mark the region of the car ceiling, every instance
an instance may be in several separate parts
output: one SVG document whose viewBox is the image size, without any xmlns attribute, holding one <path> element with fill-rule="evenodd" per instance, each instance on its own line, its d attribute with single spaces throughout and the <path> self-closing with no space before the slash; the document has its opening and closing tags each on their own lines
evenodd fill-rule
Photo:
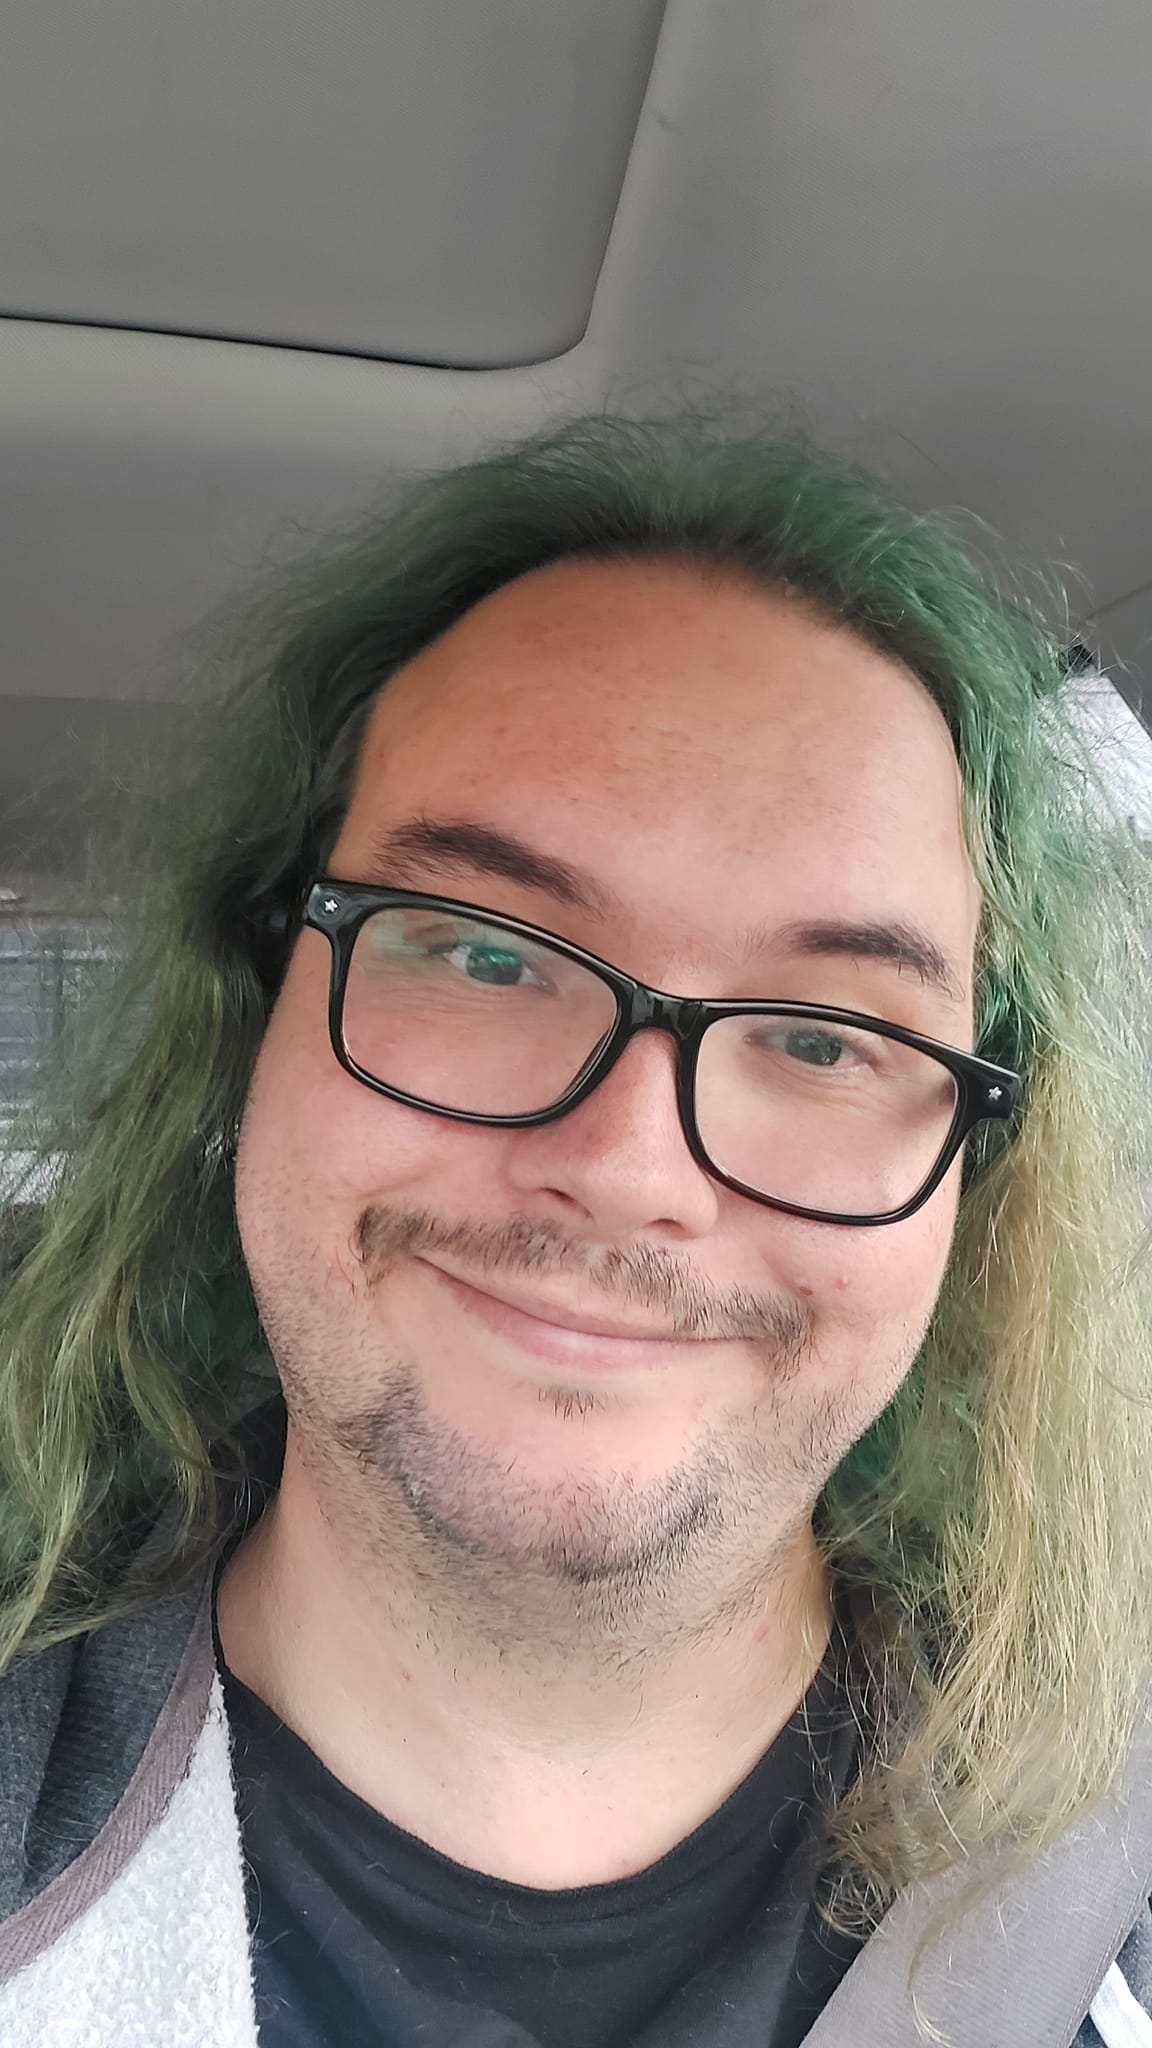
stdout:
<svg viewBox="0 0 1152 2048">
<path fill-rule="evenodd" d="M 66 863 L 138 752 L 196 684 L 189 632 L 235 585 L 385 502 L 398 481 L 573 412 L 726 405 L 783 419 L 890 476 L 922 504 L 968 507 L 979 545 L 1049 567 L 1068 590 L 1070 630 L 1099 652 L 1130 702 L 1152 708 L 1152 12 L 1143 0 L 965 0 L 362 0 L 195 0 L 8 0 L 0 99 L 0 571 L 7 656 L 0 679 L 0 857 Z"/>
</svg>

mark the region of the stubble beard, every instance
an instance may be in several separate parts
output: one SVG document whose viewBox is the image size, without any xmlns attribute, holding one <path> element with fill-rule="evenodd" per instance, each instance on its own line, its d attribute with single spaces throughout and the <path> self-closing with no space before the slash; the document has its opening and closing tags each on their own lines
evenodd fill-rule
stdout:
<svg viewBox="0 0 1152 2048">
<path fill-rule="evenodd" d="M 738 1291 L 707 1297 L 677 1259 L 645 1249 L 590 1253 L 550 1225 L 447 1225 L 431 1215 L 374 1207 L 361 1217 L 354 1244 L 367 1292 L 376 1293 L 405 1258 L 441 1251 L 471 1274 L 577 1275 L 603 1299 L 658 1312 L 662 1325 L 686 1336 L 741 1337 L 764 1374 L 759 1403 L 713 1420 L 683 1459 L 643 1486 L 629 1472 L 580 1470 L 547 1482 L 431 1411 L 415 1360 L 374 1355 L 370 1400 L 297 1369 L 307 1350 L 267 1323 L 300 1451 L 331 1517 L 351 1524 L 357 1550 L 419 1582 L 427 1601 L 482 1630 L 509 1653 L 530 1635 L 538 1653 L 581 1650 L 617 1660 L 682 1645 L 754 1609 L 809 1516 L 828 1467 L 828 1450 L 850 1426 L 842 1413 L 813 1414 L 802 1388 L 812 1344 L 812 1317 L 802 1304 Z M 599 1396 L 559 1386 L 540 1394 L 576 1431 Z"/>
</svg>

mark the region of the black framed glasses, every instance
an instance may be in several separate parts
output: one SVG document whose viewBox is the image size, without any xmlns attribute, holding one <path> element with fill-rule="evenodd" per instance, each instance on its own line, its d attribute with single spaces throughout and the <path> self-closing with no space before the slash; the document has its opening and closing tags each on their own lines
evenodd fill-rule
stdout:
<svg viewBox="0 0 1152 2048">
<path fill-rule="evenodd" d="M 939 1185 L 966 1138 L 980 1123 L 1013 1115 L 1023 1087 L 1016 1073 L 876 1017 L 822 1005 L 685 998 L 662 993 L 541 927 L 448 897 L 321 876 L 308 889 L 302 922 L 326 935 L 332 951 L 328 1028 L 335 1057 L 350 1075 L 386 1097 L 461 1123 L 527 1129 L 560 1119 L 589 1096 L 640 1030 L 664 1030 L 676 1043 L 678 1110 L 689 1150 L 708 1175 L 743 1196 L 794 1215 L 855 1227 L 895 1223 L 913 1214 Z"/>
</svg>

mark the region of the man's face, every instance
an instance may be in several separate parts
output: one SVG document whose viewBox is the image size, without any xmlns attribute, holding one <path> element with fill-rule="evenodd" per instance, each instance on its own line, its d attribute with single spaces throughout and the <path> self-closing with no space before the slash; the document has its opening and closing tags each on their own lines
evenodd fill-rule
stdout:
<svg viewBox="0 0 1152 2048">
<path fill-rule="evenodd" d="M 375 1095 L 339 1067 L 328 1040 L 329 943 L 309 928 L 298 939 L 257 1066 L 241 1137 L 236 1196 L 244 1249 L 302 1459 L 336 1512 L 394 1529 L 397 1511 L 461 1569 L 543 1570 L 577 1581 L 737 1588 L 805 1526 L 822 1483 L 896 1390 L 918 1348 L 939 1288 L 955 1217 L 959 1166 L 913 1218 L 871 1230 L 796 1219 L 726 1190 L 694 1163 L 677 1118 L 672 1040 L 645 1031 L 590 1097 L 558 1122 L 520 1131 L 458 1124 Z M 811 1001 L 875 1014 L 960 1047 L 971 1046 L 971 975 L 980 901 L 961 833 L 958 771 L 944 722 L 919 683 L 897 665 L 776 596 L 672 564 L 563 563 L 496 592 L 389 683 L 375 707 L 330 873 L 450 895 L 546 927 L 661 989 L 684 996 Z M 918 931 L 952 965 L 953 995 L 896 959 L 800 949 L 795 932 L 822 920 Z M 448 842 L 425 826 L 478 827 L 577 873 L 588 904 Z M 415 821 L 402 860 L 384 844 Z"/>
</svg>

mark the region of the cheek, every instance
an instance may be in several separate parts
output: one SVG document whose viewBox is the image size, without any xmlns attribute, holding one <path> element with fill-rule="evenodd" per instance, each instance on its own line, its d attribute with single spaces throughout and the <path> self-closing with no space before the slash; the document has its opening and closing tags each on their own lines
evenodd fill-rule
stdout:
<svg viewBox="0 0 1152 2048">
<path fill-rule="evenodd" d="M 500 1133 L 473 1130 L 401 1105 L 362 1086 L 337 1064 L 326 1036 L 279 1007 L 270 1023 L 255 1067 L 240 1134 L 236 1175 L 236 1201 L 242 1236 L 255 1240 L 273 1228 L 299 1247 L 333 1246 L 336 1266 L 345 1271 L 345 1248 L 364 1208 L 377 1199 L 454 1214 L 465 1199 L 470 1217 L 484 1212 L 483 1193 L 499 1184 Z"/>
<path fill-rule="evenodd" d="M 894 1367 L 910 1364 L 935 1304 L 947 1262 L 955 1221 L 959 1176 L 951 1176 L 923 1209 L 903 1223 L 866 1230 L 800 1225 L 781 1240 L 772 1264 L 781 1281 L 805 1303 L 813 1318 L 815 1354 L 831 1381 L 868 1380 L 889 1388 Z"/>
</svg>

